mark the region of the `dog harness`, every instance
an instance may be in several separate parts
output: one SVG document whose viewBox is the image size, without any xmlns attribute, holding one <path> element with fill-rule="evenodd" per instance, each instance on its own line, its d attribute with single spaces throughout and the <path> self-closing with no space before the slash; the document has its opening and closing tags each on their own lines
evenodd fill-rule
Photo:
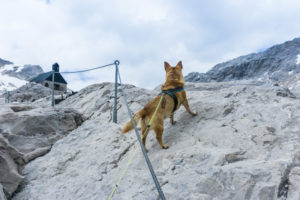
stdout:
<svg viewBox="0 0 300 200">
<path fill-rule="evenodd" d="M 174 112 L 176 109 L 178 105 L 178 100 L 176 95 L 174 94 L 181 91 L 185 89 L 183 87 L 179 87 L 177 88 L 171 89 L 162 91 L 162 94 L 167 94 L 173 98 L 174 102 L 174 107 L 172 112 Z"/>
</svg>

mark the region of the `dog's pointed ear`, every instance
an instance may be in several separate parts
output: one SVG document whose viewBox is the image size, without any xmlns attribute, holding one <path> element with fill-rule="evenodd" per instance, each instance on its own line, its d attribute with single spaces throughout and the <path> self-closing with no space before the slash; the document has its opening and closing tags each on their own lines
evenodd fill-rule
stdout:
<svg viewBox="0 0 300 200">
<path fill-rule="evenodd" d="M 181 70 L 183 68 L 182 61 L 179 61 L 177 65 Z"/>
<path fill-rule="evenodd" d="M 170 67 L 171 67 L 169 63 L 165 61 L 164 64 L 165 69 L 167 72 Z"/>
</svg>

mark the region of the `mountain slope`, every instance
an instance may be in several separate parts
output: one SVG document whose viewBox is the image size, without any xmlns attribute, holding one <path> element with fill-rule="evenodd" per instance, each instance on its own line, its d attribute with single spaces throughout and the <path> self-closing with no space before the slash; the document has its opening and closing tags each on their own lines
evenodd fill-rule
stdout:
<svg viewBox="0 0 300 200">
<path fill-rule="evenodd" d="M 0 94 L 4 92 L 6 90 L 10 91 L 18 88 L 23 85 L 25 85 L 28 80 L 33 77 L 43 72 L 42 68 L 38 65 L 30 65 L 18 66 L 9 61 L 4 60 L 0 58 Z"/>
<path fill-rule="evenodd" d="M 290 77 L 300 72 L 300 38 L 295 38 L 294 40 L 285 42 L 285 43 L 273 46 L 264 51 L 260 53 L 255 53 L 233 59 L 227 62 L 221 63 L 216 65 L 210 70 L 206 73 L 202 73 L 194 72 L 188 74 L 185 78 L 186 81 L 195 82 L 209 82 L 214 81 L 218 82 L 225 81 L 237 80 L 250 79 L 260 79 L 278 81 L 282 81 L 286 80 Z"/>
<path fill-rule="evenodd" d="M 147 144 L 149 150 L 148 154 L 163 190 L 167 199 L 179 200 L 184 199 L 194 200 L 199 199 L 220 199 L 224 200 L 241 199 L 255 200 L 260 199 L 275 199 L 279 198 L 292 200 L 300 198 L 300 148 L 299 144 L 300 102 L 287 88 L 275 86 L 267 86 L 258 82 L 242 81 L 237 84 L 232 82 L 218 83 L 190 83 L 186 85 L 187 95 L 192 109 L 197 111 L 198 115 L 194 117 L 190 116 L 182 106 L 174 115 L 177 122 L 174 126 L 166 118 L 163 139 L 170 146 L 168 150 L 161 149 L 156 140 L 153 131 L 149 132 Z M 39 199 L 57 199 L 74 200 L 106 199 L 109 195 L 126 165 L 128 160 L 134 149 L 136 138 L 134 131 L 122 136 L 121 129 L 125 122 L 129 120 L 123 99 L 118 99 L 118 124 L 112 123 L 113 101 L 113 84 L 105 83 L 87 87 L 63 102 L 57 108 L 68 106 L 81 111 L 88 119 L 78 128 L 56 143 L 48 154 L 33 161 L 26 166 L 23 173 L 26 178 L 20 192 L 14 196 L 12 200 Z M 139 151 L 133 161 L 113 198 L 122 200 L 129 199 L 138 200 L 142 199 L 149 200 L 159 198 L 141 152 Z M 151 98 L 159 93 L 127 85 L 126 92 L 130 106 L 135 113 L 147 103 Z"/>
</svg>

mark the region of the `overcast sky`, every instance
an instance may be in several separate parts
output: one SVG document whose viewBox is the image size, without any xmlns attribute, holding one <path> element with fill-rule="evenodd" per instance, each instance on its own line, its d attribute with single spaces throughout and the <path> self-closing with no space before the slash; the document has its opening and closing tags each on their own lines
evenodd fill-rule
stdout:
<svg viewBox="0 0 300 200">
<path fill-rule="evenodd" d="M 70 71 L 91 68 L 111 63 L 116 59 L 121 60 L 120 69 L 123 82 L 130 83 L 137 86 L 151 89 L 164 82 L 165 76 L 163 62 L 167 61 L 172 65 L 176 65 L 179 60 L 183 61 L 183 70 L 184 76 L 193 71 L 206 72 L 216 64 L 246 54 L 261 51 L 271 46 L 300 36 L 300 1 L 296 0 L 211 0 L 207 1 L 189 0 L 87 0 L 0 0 L 0 58 L 8 60 L 20 65 L 29 64 L 40 64 L 45 71 L 50 71 L 53 63 L 58 61 L 61 71 Z M 90 84 L 106 81 L 114 81 L 114 71 L 113 67 L 79 75 L 70 75 L 64 76 L 72 89 L 77 90 Z"/>
</svg>

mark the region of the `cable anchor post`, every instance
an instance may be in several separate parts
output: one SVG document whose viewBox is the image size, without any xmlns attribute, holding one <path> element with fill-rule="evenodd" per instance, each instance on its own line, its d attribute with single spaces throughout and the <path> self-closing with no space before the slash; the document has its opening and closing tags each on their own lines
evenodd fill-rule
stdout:
<svg viewBox="0 0 300 200">
<path fill-rule="evenodd" d="M 120 63 L 118 60 L 116 60 L 114 61 L 115 69 L 115 88 L 114 103 L 113 118 L 113 122 L 116 123 L 117 123 L 117 98 L 118 82 L 118 67 Z"/>
<path fill-rule="evenodd" d="M 55 76 L 55 72 L 53 68 L 52 73 L 52 83 L 51 81 L 52 88 L 51 101 L 51 105 L 53 108 L 55 104 L 54 89 Z"/>
</svg>

